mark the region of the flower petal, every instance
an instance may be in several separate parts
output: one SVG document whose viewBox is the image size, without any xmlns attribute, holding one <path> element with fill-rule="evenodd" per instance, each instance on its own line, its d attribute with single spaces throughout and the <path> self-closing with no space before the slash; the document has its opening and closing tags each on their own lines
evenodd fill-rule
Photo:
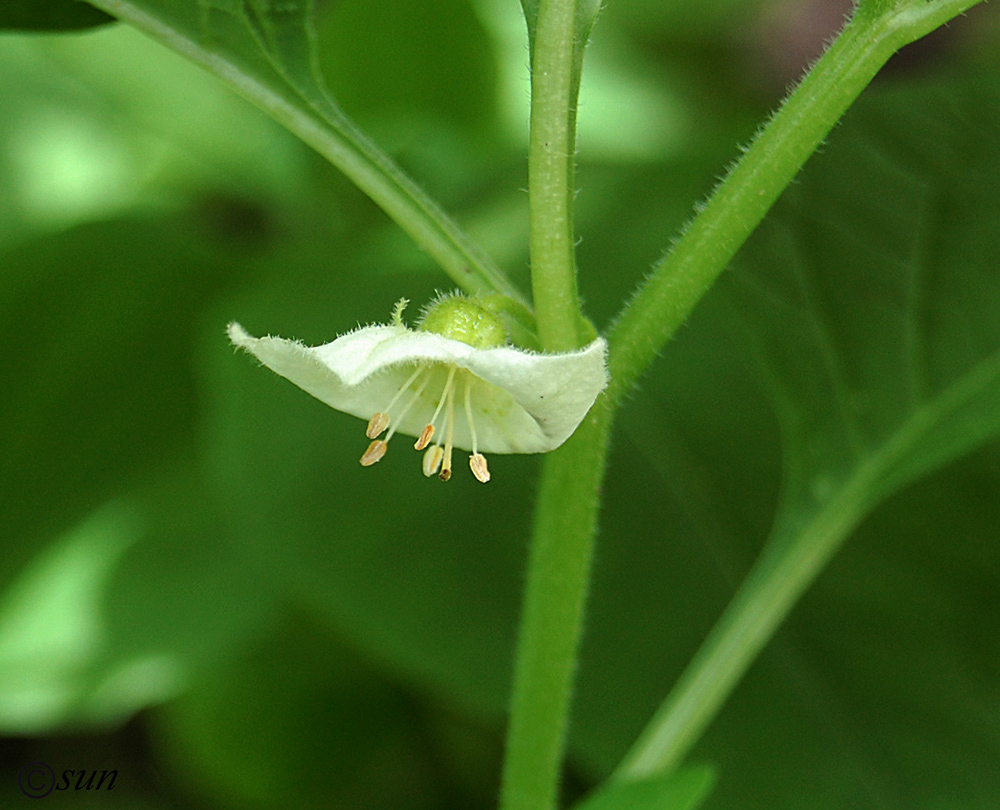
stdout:
<svg viewBox="0 0 1000 810">
<path fill-rule="evenodd" d="M 440 386 L 433 379 L 396 428 L 400 433 L 419 437 L 440 396 L 448 364 L 470 372 L 471 400 L 479 451 L 497 453 L 543 453 L 559 446 L 572 434 L 607 383 L 605 341 L 600 338 L 578 351 L 556 354 L 540 354 L 510 347 L 480 349 L 428 332 L 418 332 L 399 325 L 364 327 L 318 347 L 308 347 L 296 341 L 273 337 L 254 338 L 235 322 L 227 327 L 231 342 L 255 355 L 265 365 L 330 406 L 366 420 L 386 406 L 419 364 L 428 364 L 430 373 L 440 375 Z M 455 425 L 454 446 L 471 451 L 471 433 L 464 418 L 458 418 Z"/>
</svg>

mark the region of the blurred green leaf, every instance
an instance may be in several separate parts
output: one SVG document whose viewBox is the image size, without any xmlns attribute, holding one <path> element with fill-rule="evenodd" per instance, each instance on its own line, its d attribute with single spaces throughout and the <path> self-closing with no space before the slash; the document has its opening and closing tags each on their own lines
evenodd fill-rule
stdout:
<svg viewBox="0 0 1000 810">
<path fill-rule="evenodd" d="M 328 91 L 320 68 L 312 0 L 292 0 L 283 3 L 270 0 L 208 0 L 197 4 L 168 0 L 92 0 L 96 5 L 111 11 L 173 49 L 204 66 L 323 155 L 389 215 L 419 246 L 428 252 L 457 285 L 469 292 L 500 292 L 525 303 L 524 295 L 419 185 L 414 182 L 347 117 Z"/>
<path fill-rule="evenodd" d="M 90 684 L 84 674 L 99 659 L 107 639 L 107 628 L 100 606 L 111 573 L 126 548 L 136 542 L 140 533 L 135 514 L 121 504 L 110 504 L 38 554 L 14 584 L 4 590 L 0 612 L 0 728 L 9 733 L 38 734 L 62 723 L 87 701 Z M 111 716 L 118 717 L 142 707 L 125 699 L 112 707 Z M 100 721 L 107 716 L 99 711 L 87 719 Z"/>
<path fill-rule="evenodd" d="M 360 803 L 394 802 L 399 775 L 378 770 L 398 754 L 420 785 L 412 801 L 437 800 L 464 778 L 469 794 L 449 793 L 437 806 L 488 806 L 495 794 L 496 756 L 476 724 L 499 730 L 505 709 L 537 458 L 496 457 L 489 487 L 458 475 L 447 485 L 422 478 L 418 456 L 402 441 L 375 469 L 360 469 L 364 424 L 330 410 L 231 351 L 221 329 L 233 317 L 258 330 L 319 342 L 361 323 L 384 319 L 400 294 L 420 302 L 434 294 L 428 260 L 386 228 L 372 207 L 317 168 L 315 184 L 211 100 L 197 103 L 165 65 L 149 96 L 163 99 L 161 116 L 132 116 L 141 92 L 80 100 L 136 133 L 176 114 L 178 153 L 207 138 L 172 187 L 281 187 L 290 217 L 277 223 L 210 205 L 181 218 L 158 213 L 75 229 L 1 254 L 0 333 L 5 347 L 0 398 L 2 575 L 3 636 L 40 670 L 35 697 L 71 696 L 57 713 L 21 701 L 22 730 L 105 724 L 186 688 L 191 692 L 154 718 L 153 743 L 131 744 L 147 760 L 171 806 L 281 806 L 281 789 L 301 799 L 313 786 L 289 785 L 277 764 L 329 763 Z M 670 348 L 622 413 L 608 479 L 573 721 L 567 795 L 578 795 L 611 772 L 725 605 L 773 526 L 780 488 L 808 507 L 810 473 L 845 474 L 845 424 L 881 442 L 913 411 L 901 385 L 899 323 L 924 340 L 926 403 L 996 349 L 996 210 L 997 77 L 994 64 L 973 77 L 925 72 L 910 91 L 888 82 L 868 93 Z M 694 754 L 718 764 L 719 782 L 704 808 L 992 809 L 999 794 L 1000 555 L 996 553 L 1000 459 L 995 441 L 964 459 L 939 466 L 984 438 L 990 412 L 971 410 L 884 477 L 877 506 L 745 679 Z M 581 153 L 581 288 L 597 318 L 608 318 L 741 138 L 750 135 L 746 53 L 732 47 L 755 0 L 719 0 L 705 6 L 644 2 L 609 6 L 596 33 L 616 24 L 617 43 L 660 84 L 695 86 L 685 109 L 698 128 L 686 132 L 667 162 L 594 165 Z M 485 98 L 426 101 L 455 130 L 397 128 L 399 142 L 462 200 L 478 199 L 481 225 L 520 267 L 523 158 L 490 141 L 499 157 L 484 178 L 462 149 Z M 87 62 L 84 38 L 59 39 L 81 45 L 61 95 L 22 79 L 38 73 L 27 60 L 6 80 L 5 144 L 45 133 L 27 100 L 64 111 Z M 474 91 L 436 44 L 400 82 L 427 94 Z M 394 123 L 420 113 L 351 84 L 349 59 L 323 53 L 332 84 L 352 87 L 360 114 Z M 800 415 L 820 446 L 787 449 L 803 461 L 796 477 L 783 479 L 780 414 Z M 216 161 L 239 143 L 257 144 L 269 182 L 245 184 L 245 161 Z M 376 8 L 342 5 L 358 30 L 355 52 L 380 35 Z M 471 718 L 428 763 L 424 750 L 450 712 Z M 331 5 L 323 19 L 322 48 L 348 38 Z M 3 195 L 3 214 L 24 204 L 16 182 Z M 716 93 L 705 74 L 744 78 Z M 395 65 L 383 64 L 373 82 L 391 89 Z M 462 10 L 453 35 L 475 37 Z M 825 334 L 835 363 L 815 361 Z M 76 656 L 97 626 L 95 655 Z M 116 86 L 138 77 L 141 51 Z M 923 319 L 899 319 L 908 299 Z M 16 665 L 6 656 L 0 674 L 10 683 Z M 203 241 L 206 225 L 228 236 Z M 232 20 L 216 1 L 206 13 Z M 17 180 L 13 161 L 0 174 Z"/>
<path fill-rule="evenodd" d="M 602 539 L 581 673 L 573 743 L 578 761 L 597 775 L 611 770 L 719 612 L 756 553 L 774 518 L 781 476 L 779 430 L 790 412 L 810 421 L 809 442 L 789 438 L 788 451 L 801 460 L 782 484 L 802 509 L 824 492 L 812 486 L 821 472 L 833 486 L 856 465 L 844 424 L 851 424 L 874 442 L 886 441 L 924 400 L 900 398 L 900 334 L 923 335 L 930 372 L 927 398 L 941 393 L 996 349 L 995 282 L 987 270 L 995 248 L 995 203 L 981 178 L 998 175 L 993 83 L 968 79 L 942 96 L 936 88 L 873 91 L 842 127 L 671 349 L 626 414 L 605 492 Z M 412 681 L 482 711 L 503 711 L 530 494 L 531 458 L 499 458 L 490 492 L 458 476 L 446 487 L 422 479 L 408 447 L 396 448 L 378 467 L 361 471 L 355 463 L 364 445 L 361 422 L 335 414 L 253 368 L 234 367 L 221 351 L 215 373 L 229 375 L 214 441 L 229 454 L 226 501 L 236 508 L 251 556 L 298 599 Z M 912 779 L 930 796 L 954 790 L 974 804 L 993 790 L 988 771 L 958 782 L 945 760 L 878 762 L 863 743 L 878 715 L 810 702 L 831 688 L 807 663 L 817 642 L 815 627 L 834 620 L 844 607 L 836 600 L 810 608 L 822 617 L 783 633 L 736 697 L 698 754 L 720 762 L 722 780 L 710 806 L 793 807 L 805 789 L 786 773 L 808 774 L 815 807 L 855 794 L 861 807 L 907 807 L 915 792 L 897 787 Z M 934 423 L 943 441 L 916 445 L 871 494 L 879 497 L 980 443 L 994 428 L 991 400 L 985 397 L 960 441 L 944 442 L 948 420 Z M 342 266 L 340 316 L 318 301 L 308 316 L 300 302 L 279 303 L 274 288 L 260 291 L 258 329 L 296 334 L 283 310 L 294 306 L 299 322 L 341 321 L 372 307 Z M 916 744 L 914 723 L 940 714 L 917 688 L 880 733 L 897 751 Z M 1000 633 L 961 631 L 957 618 L 951 635 L 933 634 L 943 661 L 966 660 Z M 888 521 L 873 557 L 897 560 L 909 531 L 889 504 L 875 513 Z M 828 358 L 839 356 L 854 373 L 859 396 L 838 409 Z M 900 331 L 916 268 L 935 293 L 923 298 L 926 318 Z M 966 550 L 991 539 L 989 513 L 976 508 L 977 517 L 958 541 Z M 983 708 L 989 669 L 977 665 L 968 699 Z M 960 713 L 951 717 L 940 750 L 971 734 Z M 949 491 L 958 510 L 973 508 L 969 493 L 942 488 L 940 475 L 931 491 Z M 854 597 L 861 607 L 881 598 L 877 581 Z M 817 340 L 818 326 L 833 320 L 838 341 Z M 909 572 L 924 579 L 943 573 L 931 562 Z M 314 326 L 297 334 L 309 342 L 332 338 Z M 866 794 L 868 771 L 891 787 Z M 915 627 L 909 641 L 915 651 L 931 642 Z M 886 679 L 886 685 L 911 679 L 905 666 Z M 860 664 L 865 655 L 847 644 L 842 656 Z M 983 739 L 982 763 L 1000 750 Z M 790 274 L 816 293 L 803 299 Z M 924 520 L 931 526 L 931 501 L 922 497 Z M 923 244 L 939 245 L 925 264 Z M 942 581 L 950 605 L 958 592 Z M 964 619 L 977 622 L 972 604 Z"/>
<path fill-rule="evenodd" d="M 576 806 L 576 810 L 696 810 L 708 795 L 715 781 L 715 773 L 711 767 L 681 769 L 667 776 L 630 781 L 613 781 L 602 787 L 594 794 Z"/>
<path fill-rule="evenodd" d="M 236 262 L 207 240 L 198 241 L 190 219 L 181 217 L 152 222 L 121 221 L 83 227 L 5 252 L 0 285 L 0 336 L 6 351 L 0 402 L 5 417 L 0 426 L 0 524 L 5 528 L 0 580 L 7 591 L 2 678 L 14 703 L 2 718 L 6 729 L 43 729 L 71 722 L 112 722 L 177 688 L 176 674 L 129 670 L 129 666 L 173 657 L 179 645 L 152 643 L 153 617 L 162 617 L 162 603 L 143 606 L 137 645 L 105 611 L 115 572 L 132 546 L 148 554 L 150 539 L 172 525 L 159 516 L 150 532 L 146 505 L 137 501 L 137 485 L 160 477 L 189 452 L 194 440 L 195 386 L 189 355 L 198 306 L 205 307 L 235 280 Z M 196 636 L 195 649 L 203 639 L 188 617 L 172 627 Z M 173 520 L 185 513 L 186 503 L 173 492 Z M 199 531 L 207 531 L 213 513 L 200 511 Z M 68 600 L 59 611 L 51 593 Z M 185 604 L 170 593 L 167 604 Z M 23 677 L 36 668 L 46 676 Z M 212 578 L 203 584 L 220 592 Z"/>
<path fill-rule="evenodd" d="M 861 171 L 838 173 L 828 194 L 819 193 L 826 219 L 817 225 L 808 215 L 797 222 L 795 256 L 770 248 L 764 271 L 743 280 L 764 282 L 765 292 L 748 300 L 752 320 L 750 340 L 759 355 L 784 435 L 784 482 L 773 531 L 760 557 L 708 639 L 622 765 L 622 773 L 640 775 L 672 767 L 684 757 L 773 634 L 870 509 L 901 486 L 1000 435 L 1000 332 L 995 325 L 996 289 L 986 293 L 989 318 L 957 355 L 939 355 L 958 323 L 948 323 L 955 311 L 938 310 L 941 290 L 963 277 L 982 294 L 980 281 L 989 270 L 962 254 L 971 232 L 982 242 L 975 249 L 994 252 L 995 201 L 971 190 L 958 202 L 949 193 L 970 173 L 995 175 L 1000 164 L 993 150 L 972 151 L 955 162 L 946 143 L 947 133 L 938 131 L 932 141 L 916 137 L 908 142 L 921 159 L 909 160 L 907 155 L 875 161 L 857 149 L 849 153 Z M 970 130 L 992 141 L 997 122 L 971 121 L 942 111 L 941 130 L 956 128 L 963 142 Z M 873 206 L 857 186 L 840 198 L 845 176 L 880 179 L 882 195 Z M 913 234 L 942 247 L 941 255 L 926 256 Z M 890 117 L 882 126 L 910 135 L 914 128 Z M 960 315 L 963 330 L 983 311 L 969 306 Z M 960 221 L 938 215 L 939 196 Z M 845 211 L 836 204 L 839 199 L 861 199 Z M 901 217 L 901 201 L 918 203 Z"/>
<path fill-rule="evenodd" d="M 4 253 L 5 272 L 0 278 L 0 338 L 7 349 L 4 386 L 0 390 L 0 405 L 5 415 L 0 431 L 5 451 L 0 458 L 3 525 L 17 528 L 13 537 L 30 537 L 41 527 L 67 525 L 81 516 L 131 475 L 136 475 L 172 452 L 182 435 L 191 435 L 193 416 L 193 384 L 178 324 L 190 322 L 190 298 L 208 300 L 231 283 L 235 264 L 198 246 L 190 236 L 190 219 L 152 223 L 117 222 L 76 229 L 41 243 L 22 246 Z M 5 569 L 20 555 L 5 555 Z M 71 464 L 73 476 L 58 474 Z M 173 333 L 174 341 L 164 341 L 161 336 Z"/>
<path fill-rule="evenodd" d="M 84 223 L 124 216 L 138 210 L 157 216 L 186 204 L 192 193 L 221 194 L 229 200 L 259 198 L 297 204 L 305 181 L 315 189 L 311 176 L 316 159 L 298 140 L 194 64 L 161 47 L 128 26 L 113 26 L 81 36 L 41 35 L 7 35 L 0 43 L 0 143 L 0 250 Z M 226 208 L 220 204 L 208 217 Z"/>
<path fill-rule="evenodd" d="M 495 63 L 491 43 L 468 0 L 430 0 L 417 4 L 403 0 L 378 0 L 377 5 L 363 0 L 343 0 L 322 9 L 316 24 L 323 71 L 338 102 L 396 152 L 436 148 L 442 153 L 442 168 L 464 156 L 455 138 L 468 137 L 468 131 L 485 135 L 496 122 L 495 99 Z M 481 149 L 486 140 L 479 138 L 476 145 Z M 378 15 L 378 24 L 373 26 L 373 13 Z"/>
<path fill-rule="evenodd" d="M 999 95 L 992 81 L 968 80 L 963 85 L 879 95 L 880 106 L 863 108 L 806 177 L 808 186 L 793 187 L 778 214 L 748 247 L 741 266 L 755 267 L 755 273 L 739 273 L 735 305 L 747 318 L 785 436 L 787 470 L 783 506 L 788 516 L 806 514 L 868 466 L 878 470 L 863 496 L 868 505 L 1000 434 L 1000 290 L 991 256 L 997 255 L 1000 202 L 983 179 L 1000 175 L 1000 153 L 992 146 L 1000 132 Z"/>
<path fill-rule="evenodd" d="M 0 8 L 0 29 L 7 29 L 31 31 L 65 31 L 85 29 L 114 22 L 115 18 L 89 5 L 81 0 L 6 0 Z"/>
<path fill-rule="evenodd" d="M 179 782 L 195 795 L 212 799 L 214 806 L 240 808 L 330 807 L 347 808 L 437 808 L 459 800 L 461 793 L 439 777 L 448 757 L 455 755 L 442 737 L 444 715 L 438 706 L 423 707 L 417 699 L 387 682 L 359 656 L 299 614 L 291 614 L 261 628 L 267 632 L 229 665 L 213 672 L 180 700 L 163 708 L 156 719 L 157 737 L 166 744 L 167 758 Z M 475 746 L 475 737 L 465 736 L 463 744 Z"/>
<path fill-rule="evenodd" d="M 756 412 L 760 401 L 735 388 L 728 404 L 721 399 L 729 370 L 706 358 L 701 342 L 723 341 L 715 353 L 736 352 L 726 362 L 757 366 L 784 438 L 782 487 L 771 542 L 780 550 L 861 475 L 871 475 L 851 508 L 866 512 L 913 480 L 996 438 L 1000 423 L 998 368 L 1000 287 L 991 260 L 1000 247 L 994 225 L 1000 210 L 986 178 L 1000 176 L 1000 154 L 995 147 L 1000 123 L 996 80 L 969 75 L 946 86 L 872 91 L 838 130 L 736 261 L 736 265 L 664 360 L 671 382 L 656 382 L 668 411 L 639 408 L 643 451 L 670 488 L 684 498 L 694 535 L 719 562 L 720 571 L 736 582 L 753 552 L 739 532 L 761 537 L 759 504 L 773 502 L 774 473 L 760 476 L 760 459 L 749 464 L 747 441 L 766 434 L 759 428 L 733 433 L 733 409 Z M 809 791 L 811 807 L 845 792 L 834 765 L 824 777 L 824 751 L 835 750 L 856 769 L 850 793 L 852 807 L 932 807 L 934 800 L 917 797 L 954 793 L 973 806 L 985 806 L 996 782 L 988 769 L 958 781 L 943 751 L 975 736 L 966 710 L 940 718 L 939 695 L 960 693 L 987 712 L 989 669 L 972 663 L 984 648 L 997 653 L 986 626 L 969 639 L 962 622 L 980 622 L 971 606 L 961 620 L 926 619 L 927 638 L 907 637 L 914 650 L 936 645 L 942 669 L 924 665 L 922 676 L 943 683 L 940 692 L 913 690 L 904 700 L 892 692 L 916 670 L 903 664 L 883 682 L 882 706 L 905 704 L 898 721 L 878 726 L 887 748 L 916 746 L 914 725 L 933 723 L 939 743 L 926 742 L 927 762 L 902 757 L 876 764 L 863 742 L 874 719 L 863 712 L 839 714 L 848 739 L 822 740 L 829 732 L 818 719 L 814 730 L 793 715 L 809 708 L 784 678 L 805 678 L 812 696 L 826 691 L 822 673 L 794 671 L 813 643 L 807 624 L 803 639 L 777 643 L 789 665 L 753 693 L 769 711 L 754 716 L 772 743 L 757 760 L 750 739 L 731 724 L 698 753 L 721 761 L 724 775 L 734 768 L 720 750 L 742 751 L 741 775 L 772 762 L 829 782 L 822 791 Z M 653 663 L 637 638 L 627 651 L 606 643 L 594 618 L 597 649 L 587 657 L 600 672 L 612 660 L 616 670 L 596 675 L 583 664 L 579 729 L 612 762 L 608 717 L 589 714 L 587 697 L 610 693 L 628 672 L 639 681 Z M 916 554 L 894 501 L 876 513 L 896 515 L 871 559 L 880 571 L 855 598 L 871 608 L 883 601 L 879 581 L 898 558 Z M 753 778 L 752 803 L 735 783 L 707 806 L 795 807 L 795 783 L 772 769 L 769 781 Z M 962 554 L 995 539 L 990 511 L 960 489 L 949 516 L 971 508 L 972 527 L 962 532 L 941 531 L 940 542 L 963 545 Z M 704 599 L 672 576 L 658 588 L 686 606 L 696 637 L 705 631 Z M 954 606 L 958 592 L 938 560 L 906 568 L 912 577 L 935 582 L 944 603 Z M 656 645 L 691 650 L 689 629 L 679 627 Z M 669 652 L 662 683 L 665 692 L 683 661 L 683 653 Z M 980 735 L 976 760 L 985 762 L 997 755 L 997 742 Z M 897 586 L 899 612 L 914 608 L 911 591 Z M 965 680 L 943 663 L 957 660 L 974 669 Z M 866 768 L 897 788 L 870 789 Z M 919 511 L 927 525 L 948 525 L 926 505 Z M 620 575 L 649 566 L 634 560 L 614 565 Z M 683 524 L 669 533 L 675 542 L 692 532 Z M 858 651 L 841 650 L 843 661 L 857 661 Z M 734 712 L 745 719 L 750 708 L 742 701 Z M 603 595 L 598 572 L 594 611 Z M 675 525 L 667 515 L 655 519 L 653 525 Z M 669 430 L 652 425 L 657 419 L 675 423 Z M 980 574 L 996 582 L 996 565 Z M 908 783 L 921 783 L 923 790 L 897 789 Z M 830 603 L 830 621 L 844 608 Z M 613 514 L 606 531 L 617 536 Z M 692 574 L 687 560 L 676 567 Z M 672 621 L 685 623 L 675 607 Z M 939 490 L 948 474 L 935 478 Z M 867 635 L 857 626 L 859 645 Z M 657 461 L 652 446 L 666 455 Z"/>
</svg>

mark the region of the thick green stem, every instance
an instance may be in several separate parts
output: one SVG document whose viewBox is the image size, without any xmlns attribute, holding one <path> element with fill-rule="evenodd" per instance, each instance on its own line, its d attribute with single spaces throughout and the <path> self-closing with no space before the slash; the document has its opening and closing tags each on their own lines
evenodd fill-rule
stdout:
<svg viewBox="0 0 1000 810">
<path fill-rule="evenodd" d="M 501 796 L 502 810 L 552 810 L 556 802 L 592 553 L 611 416 L 606 400 L 602 396 L 572 438 L 544 460 L 518 643 Z M 581 31 L 588 31 L 592 16 L 581 25 L 576 0 L 544 0 L 524 6 L 532 36 L 532 87 L 529 162 L 529 208 L 532 287 L 539 340 L 544 351 L 563 351 L 579 347 L 586 339 L 577 293 L 572 210 L 574 179 L 576 108 L 583 43 L 578 41 Z"/>
<path fill-rule="evenodd" d="M 612 413 L 603 395 L 568 442 L 547 456 L 544 463 L 522 615 L 501 797 L 501 810 L 550 810 L 555 806 L 588 582 Z"/>
<path fill-rule="evenodd" d="M 576 275 L 572 209 L 574 174 L 576 115 L 578 83 L 575 79 L 577 24 L 576 0 L 540 0 L 532 58 L 529 176 L 530 255 L 533 296 L 540 341 L 544 351 L 561 351 L 577 348 L 581 343 Z"/>
</svg>

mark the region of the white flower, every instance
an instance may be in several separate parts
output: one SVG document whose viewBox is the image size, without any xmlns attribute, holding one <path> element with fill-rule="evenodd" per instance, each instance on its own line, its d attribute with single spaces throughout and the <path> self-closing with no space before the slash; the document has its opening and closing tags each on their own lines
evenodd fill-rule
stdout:
<svg viewBox="0 0 1000 810">
<path fill-rule="evenodd" d="M 482 451 L 498 453 L 541 453 L 557 448 L 572 434 L 607 383 L 605 341 L 599 338 L 578 351 L 558 354 L 539 354 L 505 345 L 506 333 L 495 307 L 461 297 L 447 297 L 430 308 L 416 331 L 401 324 L 402 301 L 391 324 L 361 328 L 315 348 L 277 337 L 252 338 L 237 322 L 228 326 L 231 342 L 253 354 L 266 366 L 335 409 L 369 420 L 366 433 L 371 442 L 360 463 L 367 467 L 384 456 L 389 440 L 397 433 L 418 437 L 414 449 L 426 450 L 422 468 L 428 477 L 438 472 L 444 481 L 451 476 L 453 447 L 471 451 L 470 466 L 476 478 L 484 483 L 491 477 Z"/>
</svg>

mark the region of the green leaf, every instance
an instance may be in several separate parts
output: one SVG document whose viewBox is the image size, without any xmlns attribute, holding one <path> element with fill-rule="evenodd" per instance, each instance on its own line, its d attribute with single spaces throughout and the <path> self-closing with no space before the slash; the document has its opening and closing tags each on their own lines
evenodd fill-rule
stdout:
<svg viewBox="0 0 1000 810">
<path fill-rule="evenodd" d="M 414 149 L 436 150 L 442 165 L 469 176 L 453 138 L 464 135 L 457 127 L 472 128 L 478 136 L 493 136 L 497 125 L 496 92 L 497 57 L 476 9 L 466 0 L 427 0 L 418 4 L 403 0 L 379 0 L 377 26 L 372 24 L 372 4 L 366 0 L 343 0 L 325 9 L 317 24 L 324 76 L 341 106 L 368 127 L 390 148 L 401 146 L 407 151 L 399 156 L 412 166 Z M 434 182 L 440 184 L 440 174 L 435 171 Z M 432 137 L 421 138 L 425 131 Z"/>
<path fill-rule="evenodd" d="M 84 518 L 132 476 L 141 476 L 192 438 L 194 375 L 175 345 L 162 341 L 162 334 L 189 320 L 192 313 L 189 296 L 196 296 L 203 307 L 232 282 L 236 263 L 188 237 L 189 219 L 181 217 L 150 224 L 122 221 L 79 228 L 40 243 L 27 244 L 3 253 L 4 274 L 0 276 L 0 338 L 8 353 L 0 395 L 0 442 L 6 450 L 0 457 L 0 499 L 8 541 L 20 540 L 4 555 L 2 571 L 16 566 L 47 527 L 61 530 Z M 74 475 L 66 476 L 67 453 L 73 458 Z"/>
<path fill-rule="evenodd" d="M 623 764 L 625 774 L 670 766 L 683 758 L 744 671 L 824 565 L 872 511 L 901 488 L 997 438 L 1000 427 L 1000 288 L 990 259 L 1000 247 L 994 226 L 1000 207 L 985 179 L 1000 176 L 996 83 L 969 79 L 945 87 L 877 94 L 837 132 L 826 152 L 812 163 L 738 259 L 735 271 L 720 288 L 714 323 L 742 323 L 742 342 L 758 365 L 783 435 L 782 484 L 771 535 L 761 556 L 708 641 Z"/>
<path fill-rule="evenodd" d="M 677 771 L 673 774 L 632 781 L 613 781 L 603 786 L 591 796 L 576 806 L 576 810 L 697 810 L 708 796 L 715 782 L 715 771 L 708 767 L 691 767 Z"/>
<path fill-rule="evenodd" d="M 416 700 L 395 685 L 387 682 L 354 652 L 300 614 L 281 615 L 226 665 L 215 668 L 193 686 L 184 697 L 162 708 L 154 719 L 155 735 L 173 779 L 196 795 L 210 798 L 222 806 L 329 808 L 333 792 L 338 808 L 422 808 L 441 806 L 442 745 Z"/>
<path fill-rule="evenodd" d="M 837 354 L 852 369 L 876 369 L 860 378 L 874 403 L 850 418 L 881 448 L 912 415 L 898 383 L 906 370 L 890 360 L 900 347 L 899 288 L 916 271 L 919 256 L 933 257 L 934 294 L 923 326 L 939 392 L 948 389 L 996 347 L 995 278 L 987 269 L 998 248 L 988 179 L 998 175 L 996 93 L 992 77 L 966 78 L 935 88 L 882 87 L 866 96 L 675 342 L 625 411 L 604 493 L 601 536 L 573 721 L 572 757 L 580 771 L 598 780 L 614 767 L 722 609 L 774 523 L 780 479 L 785 481 L 781 508 L 807 522 L 858 469 L 838 410 L 816 325 L 835 314 Z M 915 443 L 862 500 L 868 521 L 754 668 L 696 752 L 718 764 L 723 777 L 706 807 L 788 808 L 800 806 L 930 807 L 934 796 L 957 795 L 976 808 L 995 794 L 990 763 L 999 756 L 990 701 L 1000 633 L 992 603 L 1000 576 L 995 564 L 996 447 L 913 488 L 912 480 L 972 447 L 989 416 L 988 409 L 972 419 L 962 441 Z M 521 457 L 491 459 L 490 489 L 457 475 L 445 488 L 421 478 L 411 449 L 401 445 L 369 471 L 356 466 L 364 447 L 363 424 L 323 408 L 293 388 L 239 363 L 219 345 L 205 387 L 220 392 L 209 437 L 233 519 L 251 560 L 301 604 L 421 687 L 498 718 L 505 705 L 535 461 Z M 325 300 L 303 302 L 295 289 L 314 288 L 323 279 L 286 274 L 255 291 L 236 309 L 249 325 L 314 341 L 332 338 L 329 324 L 381 316 L 359 280 L 364 259 L 344 256 L 335 312 Z M 816 444 L 779 443 L 779 418 L 788 430 L 806 419 Z M 788 277 L 810 281 L 823 295 L 802 299 Z M 833 490 L 809 488 L 817 472 L 832 475 Z"/>
<path fill-rule="evenodd" d="M 332 163 L 377 204 L 444 268 L 456 285 L 470 292 L 500 292 L 524 302 L 523 295 L 427 194 L 353 124 L 327 92 L 319 67 L 312 0 L 277 2 L 270 0 L 200 0 L 197 4 L 180 0 L 93 0 L 96 4 L 207 68 L 306 142 Z"/>
<path fill-rule="evenodd" d="M 789 470 L 783 505 L 787 514 L 812 512 L 859 474 L 869 477 L 859 504 L 863 510 L 922 475 L 995 437 L 1000 431 L 1000 341 L 995 313 L 1000 310 L 1000 294 L 989 257 L 996 249 L 992 225 L 1000 213 L 1000 203 L 981 179 L 998 174 L 1000 161 L 994 149 L 978 144 L 1000 132 L 995 121 L 976 112 L 975 103 L 994 104 L 998 98 L 987 85 L 954 93 L 955 111 L 945 109 L 939 95 L 885 97 L 887 110 L 876 125 L 863 119 L 834 145 L 835 153 L 817 162 L 808 193 L 796 188 L 787 198 L 780 217 L 756 239 L 744 256 L 759 272 L 741 275 L 738 308 L 748 316 L 786 435 Z M 940 113 L 924 127 L 914 126 L 931 104 Z M 840 154 L 851 164 L 838 166 Z"/>
<path fill-rule="evenodd" d="M 27 31 L 71 31 L 106 25 L 115 21 L 115 18 L 89 5 L 81 0 L 6 0 L 0 8 L 0 29 L 7 29 Z"/>
<path fill-rule="evenodd" d="M 9 733 L 38 733 L 70 725 L 106 726 L 176 693 L 198 663 L 222 652 L 259 618 L 262 600 L 240 601 L 249 591 L 217 529 L 218 512 L 195 478 L 190 478 L 195 384 L 186 350 L 201 307 L 209 307 L 232 282 L 237 265 L 229 254 L 191 237 L 192 219 L 177 217 L 148 222 L 119 221 L 82 227 L 5 252 L 0 280 L 0 338 L 8 353 L 0 402 L 5 417 L 0 426 L 0 522 L 4 527 L 4 551 L 0 565 L 3 599 L 0 608 L 0 725 Z"/>
</svg>

